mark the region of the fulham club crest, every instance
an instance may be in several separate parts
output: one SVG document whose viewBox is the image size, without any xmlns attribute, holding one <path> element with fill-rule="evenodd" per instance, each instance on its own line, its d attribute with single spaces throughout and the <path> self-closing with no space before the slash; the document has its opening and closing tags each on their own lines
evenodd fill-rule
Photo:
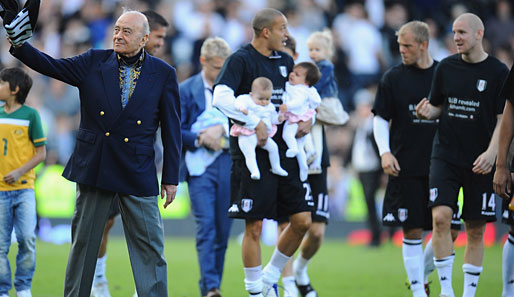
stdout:
<svg viewBox="0 0 514 297">
<path fill-rule="evenodd" d="M 438 188 L 431 188 L 430 191 L 430 196 L 429 198 L 431 202 L 434 202 L 438 196 Z"/>
<path fill-rule="evenodd" d="M 481 92 L 483 92 L 486 88 L 487 85 L 487 81 L 486 80 L 478 79 L 477 82 L 476 86 L 478 91 Z"/>
<path fill-rule="evenodd" d="M 253 205 L 253 200 L 251 199 L 242 199 L 241 202 L 241 209 L 246 213 L 247 213 L 252 209 Z"/>
<path fill-rule="evenodd" d="M 398 218 L 401 222 L 405 222 L 408 216 L 408 210 L 404 208 L 399 208 L 398 211 Z"/>
<path fill-rule="evenodd" d="M 280 73 L 285 79 L 287 76 L 288 75 L 286 66 L 279 66 Z"/>
</svg>

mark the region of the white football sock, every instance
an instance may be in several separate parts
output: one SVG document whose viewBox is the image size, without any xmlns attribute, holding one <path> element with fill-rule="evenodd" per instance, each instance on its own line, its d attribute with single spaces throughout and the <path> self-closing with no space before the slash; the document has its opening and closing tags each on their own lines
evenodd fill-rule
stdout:
<svg viewBox="0 0 514 297">
<path fill-rule="evenodd" d="M 452 271 L 454 259 L 454 254 L 449 256 L 441 259 L 434 259 L 434 263 L 436 268 L 438 272 L 441 289 L 441 295 L 443 295 L 451 297 L 455 297 L 452 286 Z"/>
<path fill-rule="evenodd" d="M 426 245 L 423 253 L 424 259 L 424 284 L 428 283 L 428 279 L 430 274 L 435 270 L 434 261 L 434 257 L 432 245 L 432 239 L 430 239 Z"/>
<path fill-rule="evenodd" d="M 295 260 L 293 263 L 293 271 L 296 281 L 298 285 L 308 285 L 310 282 L 310 280 L 307 273 L 307 266 L 310 261 L 310 259 L 306 259 L 299 255 Z"/>
<path fill-rule="evenodd" d="M 424 291 L 423 274 L 422 266 L 423 264 L 423 260 L 422 239 L 407 239 L 403 239 L 402 251 L 404 266 L 410 283 L 410 287 L 415 297 L 421 296 L 422 297 L 427 297 Z"/>
<path fill-rule="evenodd" d="M 245 289 L 252 295 L 256 295 L 261 293 L 263 285 L 262 280 L 261 265 L 254 267 L 244 267 L 245 278 L 244 281 L 245 285 Z"/>
<path fill-rule="evenodd" d="M 285 283 L 295 283 L 295 277 L 293 276 L 289 276 L 285 277 L 282 277 L 282 282 L 285 286 Z"/>
<path fill-rule="evenodd" d="M 514 296 L 514 235 L 509 232 L 508 238 L 504 245 L 502 256 L 502 266 L 503 286 L 502 297 L 510 297 Z"/>
<path fill-rule="evenodd" d="M 475 266 L 471 264 L 465 263 L 462 267 L 464 274 L 464 284 L 463 297 L 474 297 L 476 292 L 478 281 L 481 273 L 483 269 L 483 267 L 481 267 Z"/>
<path fill-rule="evenodd" d="M 93 280 L 93 286 L 99 283 L 103 283 L 107 282 L 106 273 L 106 260 L 107 254 L 106 254 L 102 257 L 97 259 L 95 270 L 95 274 Z"/>
<path fill-rule="evenodd" d="M 278 250 L 276 247 L 270 261 L 263 270 L 263 282 L 266 282 L 268 284 L 273 284 L 277 283 L 280 278 L 282 269 L 291 257 L 285 255 Z"/>
</svg>

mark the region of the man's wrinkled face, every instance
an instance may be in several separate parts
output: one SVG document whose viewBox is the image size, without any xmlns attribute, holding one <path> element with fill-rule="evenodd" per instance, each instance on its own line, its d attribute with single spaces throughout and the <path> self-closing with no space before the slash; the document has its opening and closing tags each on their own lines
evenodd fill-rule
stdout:
<svg viewBox="0 0 514 297">
<path fill-rule="evenodd" d="M 113 48 L 116 53 L 127 57 L 131 57 L 137 54 L 145 45 L 148 39 L 148 35 L 143 33 L 143 24 L 146 20 L 141 15 L 130 13 L 128 13 L 121 16 L 117 21 L 114 27 L 113 36 Z"/>
</svg>

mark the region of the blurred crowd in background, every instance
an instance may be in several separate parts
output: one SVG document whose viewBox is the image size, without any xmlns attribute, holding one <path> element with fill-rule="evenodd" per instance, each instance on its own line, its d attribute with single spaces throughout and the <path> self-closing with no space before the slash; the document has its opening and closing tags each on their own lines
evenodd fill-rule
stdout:
<svg viewBox="0 0 514 297">
<path fill-rule="evenodd" d="M 331 218 L 344 219 L 351 199 L 361 190 L 354 173 L 362 169 L 358 159 L 351 152 L 356 128 L 364 127 L 372 116 L 371 109 L 375 95 L 376 85 L 384 72 L 393 65 L 401 63 L 395 33 L 401 25 L 410 20 L 422 20 L 429 24 L 431 32 L 429 51 L 437 61 L 455 52 L 451 29 L 453 18 L 465 12 L 473 12 L 481 17 L 485 25 L 485 50 L 511 67 L 513 62 L 514 36 L 513 1 L 505 0 L 406 0 L 402 1 L 374 0 L 351 1 L 347 0 L 149 0 L 145 1 L 127 0 L 44 0 L 41 4 L 38 26 L 30 43 L 54 57 L 70 57 L 83 52 L 90 48 L 112 48 L 112 26 L 124 7 L 134 10 L 153 9 L 165 17 L 170 24 L 165 44 L 159 56 L 177 69 L 179 82 L 199 71 L 200 46 L 207 37 L 216 36 L 224 38 L 234 51 L 252 39 L 251 21 L 255 13 L 262 8 L 271 7 L 279 9 L 287 16 L 289 33 L 297 40 L 298 62 L 309 60 L 306 44 L 307 37 L 313 32 L 329 28 L 333 34 L 336 47 L 333 59 L 339 88 L 339 97 L 345 108 L 351 115 L 351 120 L 344 126 L 326 127 L 327 137 L 331 159 L 329 178 Z M 58 81 L 30 72 L 34 79 L 34 85 L 27 100 L 27 104 L 38 109 L 41 115 L 48 141 L 46 164 L 65 164 L 72 152 L 79 121 L 79 95 L 77 89 Z M 3 67 L 21 66 L 8 52 L 9 45 L 6 39 L 0 39 L 0 62 Z M 380 157 L 369 156 L 369 162 L 363 170 L 380 170 Z"/>
</svg>

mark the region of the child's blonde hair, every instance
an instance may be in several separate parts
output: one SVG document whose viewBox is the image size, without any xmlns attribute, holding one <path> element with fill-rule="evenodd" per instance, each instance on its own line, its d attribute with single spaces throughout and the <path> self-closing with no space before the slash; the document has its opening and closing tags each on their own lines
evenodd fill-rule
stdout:
<svg viewBox="0 0 514 297">
<path fill-rule="evenodd" d="M 321 31 L 317 31 L 312 33 L 307 40 L 307 45 L 314 43 L 316 43 L 326 50 L 327 55 L 326 59 L 331 59 L 333 55 L 334 51 L 334 46 L 333 37 L 331 31 L 327 28 Z"/>
</svg>

